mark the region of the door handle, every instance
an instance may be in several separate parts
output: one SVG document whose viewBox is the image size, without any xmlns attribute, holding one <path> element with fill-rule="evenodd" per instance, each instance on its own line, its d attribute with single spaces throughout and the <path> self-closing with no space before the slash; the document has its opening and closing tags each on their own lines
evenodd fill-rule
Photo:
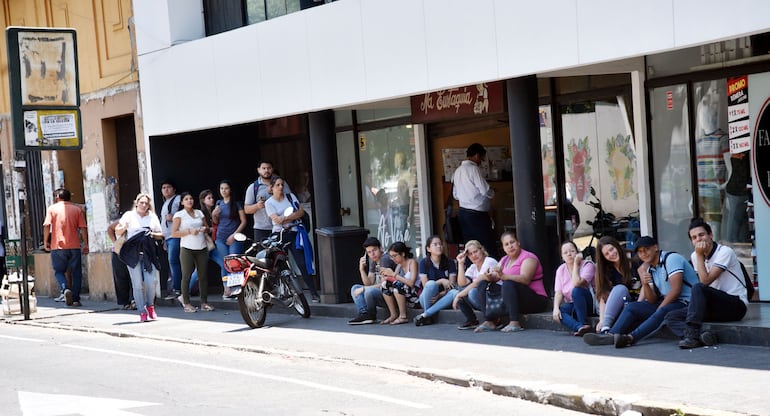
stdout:
<svg viewBox="0 0 770 416">
<path fill-rule="evenodd" d="M 340 208 L 340 216 L 351 215 L 351 210 L 348 206 L 347 208 Z"/>
</svg>

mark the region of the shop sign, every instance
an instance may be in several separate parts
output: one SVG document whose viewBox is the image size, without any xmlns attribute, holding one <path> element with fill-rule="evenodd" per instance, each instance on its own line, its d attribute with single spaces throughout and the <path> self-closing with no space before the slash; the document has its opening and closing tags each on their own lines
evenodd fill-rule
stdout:
<svg viewBox="0 0 770 416">
<path fill-rule="evenodd" d="M 504 112 L 503 93 L 503 81 L 484 83 L 432 92 L 417 96 L 411 96 L 411 102 L 412 118 L 414 123 L 427 123 L 445 120 L 457 119 L 482 115 L 500 113 Z"/>
<path fill-rule="evenodd" d="M 766 204 L 770 207 L 770 98 L 768 98 L 763 105 L 759 115 L 754 134 L 753 159 L 760 192 L 764 199 Z"/>
</svg>

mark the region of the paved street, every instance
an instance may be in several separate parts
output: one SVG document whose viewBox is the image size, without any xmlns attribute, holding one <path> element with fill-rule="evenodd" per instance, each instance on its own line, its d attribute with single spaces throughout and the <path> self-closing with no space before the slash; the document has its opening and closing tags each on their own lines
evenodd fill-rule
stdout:
<svg viewBox="0 0 770 416">
<path fill-rule="evenodd" d="M 389 326 L 374 325 L 351 327 L 341 318 L 314 317 L 306 321 L 295 315 L 272 313 L 268 315 L 267 328 L 248 330 L 236 311 L 188 314 L 175 307 L 158 307 L 160 320 L 140 325 L 137 314 L 114 310 L 112 304 L 89 302 L 81 309 L 49 308 L 54 303 L 41 298 L 41 308 L 32 321 L 20 321 L 18 316 L 7 322 L 40 328 L 51 328 L 51 338 L 65 330 L 113 335 L 117 343 L 128 343 L 127 337 L 209 347 L 224 354 L 240 351 L 262 358 L 266 355 L 304 362 L 353 365 L 372 375 L 386 369 L 461 386 L 478 386 L 506 395 L 555 404 L 573 410 L 613 414 L 630 408 L 644 410 L 644 414 L 670 414 L 678 409 L 691 414 L 724 414 L 729 411 L 744 414 L 770 414 L 766 400 L 766 386 L 770 385 L 770 362 L 767 348 L 729 345 L 680 351 L 673 341 L 657 338 L 628 349 L 618 350 L 612 347 L 590 347 L 565 332 L 545 330 L 530 330 L 515 334 L 488 333 L 482 334 L 456 330 L 452 325 L 443 324 L 417 328 L 413 325 Z M 363 388 L 371 393 L 382 393 L 371 386 Z M 321 377 L 312 381 L 324 383 Z"/>
</svg>

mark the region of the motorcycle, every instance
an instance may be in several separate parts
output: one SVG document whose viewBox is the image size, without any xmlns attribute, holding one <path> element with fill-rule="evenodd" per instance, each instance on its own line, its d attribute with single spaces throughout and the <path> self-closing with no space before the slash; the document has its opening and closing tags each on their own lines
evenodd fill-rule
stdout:
<svg viewBox="0 0 770 416">
<path fill-rule="evenodd" d="M 587 224 L 592 227 L 592 234 L 590 242 L 583 251 L 584 258 L 591 258 L 591 260 L 596 261 L 595 247 L 593 246 L 594 240 L 597 240 L 604 236 L 612 236 L 622 244 L 628 252 L 635 250 L 635 242 L 640 236 L 638 211 L 632 212 L 628 216 L 617 218 L 615 215 L 604 210 L 600 199 L 597 197 L 595 189 L 591 186 L 590 193 L 593 200 L 589 200 L 588 204 L 596 210 L 595 219 L 586 221 Z"/>
<path fill-rule="evenodd" d="M 226 255 L 224 261 L 224 266 L 228 273 L 228 286 L 241 286 L 241 291 L 237 297 L 240 312 L 246 324 L 252 328 L 261 328 L 264 324 L 268 309 L 278 302 L 289 308 L 293 308 L 302 318 L 309 318 L 312 314 L 298 278 L 289 260 L 288 246 L 295 241 L 283 241 L 283 230 L 260 242 L 255 242 L 242 254 Z M 242 242 L 250 240 L 244 234 L 236 233 L 235 239 Z M 290 211 L 283 215 L 291 215 Z"/>
</svg>

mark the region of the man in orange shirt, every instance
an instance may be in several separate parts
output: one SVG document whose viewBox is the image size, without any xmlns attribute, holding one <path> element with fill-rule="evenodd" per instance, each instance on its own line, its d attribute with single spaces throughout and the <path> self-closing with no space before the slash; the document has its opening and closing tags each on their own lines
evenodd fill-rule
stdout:
<svg viewBox="0 0 770 416">
<path fill-rule="evenodd" d="M 45 250 L 51 252 L 51 260 L 57 282 L 62 292 L 62 296 L 68 306 L 81 306 L 80 299 L 80 294 L 82 279 L 81 254 L 88 254 L 88 236 L 84 213 L 80 207 L 70 202 L 71 193 L 62 187 L 54 191 L 55 203 L 48 207 L 43 226 L 45 246 Z M 68 289 L 65 273 L 69 268 L 72 278 L 72 287 Z M 81 251 L 81 239 L 83 244 Z"/>
</svg>

